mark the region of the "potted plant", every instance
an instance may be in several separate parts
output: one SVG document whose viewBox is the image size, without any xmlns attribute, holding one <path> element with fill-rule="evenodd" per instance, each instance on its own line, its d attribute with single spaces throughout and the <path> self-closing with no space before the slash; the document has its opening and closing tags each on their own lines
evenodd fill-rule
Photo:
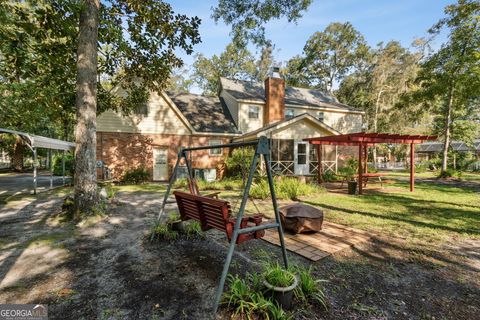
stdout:
<svg viewBox="0 0 480 320">
<path fill-rule="evenodd" d="M 273 299 L 284 309 L 290 309 L 292 304 L 293 294 L 295 289 L 298 285 L 299 281 L 295 274 L 289 271 L 282 268 L 279 264 L 274 264 L 276 265 L 269 266 L 264 274 L 264 279 L 263 283 L 267 289 L 271 292 Z"/>
<path fill-rule="evenodd" d="M 176 212 L 172 213 L 171 213 L 168 219 L 167 224 L 171 230 L 179 232 L 181 232 L 185 231 L 185 226 L 184 221 L 181 220 L 180 215 Z"/>
<path fill-rule="evenodd" d="M 353 169 L 349 168 L 348 169 L 350 170 L 347 170 L 346 177 L 348 189 L 348 194 L 352 194 L 352 195 L 356 194 L 357 187 L 358 183 L 355 179 L 355 173 Z"/>
</svg>

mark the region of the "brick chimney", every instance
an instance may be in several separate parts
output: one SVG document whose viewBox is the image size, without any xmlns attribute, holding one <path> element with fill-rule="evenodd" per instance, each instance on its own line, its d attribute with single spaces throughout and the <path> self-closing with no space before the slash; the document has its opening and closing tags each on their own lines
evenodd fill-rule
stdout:
<svg viewBox="0 0 480 320">
<path fill-rule="evenodd" d="M 267 125 L 273 122 L 279 121 L 284 119 L 285 115 L 285 81 L 279 76 L 279 67 L 274 67 L 272 75 L 265 79 L 265 98 L 266 102 L 264 110 L 264 125 Z"/>
</svg>

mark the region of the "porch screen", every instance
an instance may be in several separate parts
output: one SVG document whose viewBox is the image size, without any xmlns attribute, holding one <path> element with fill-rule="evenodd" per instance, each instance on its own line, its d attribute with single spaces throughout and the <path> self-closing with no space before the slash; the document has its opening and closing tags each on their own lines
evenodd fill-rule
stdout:
<svg viewBox="0 0 480 320">
<path fill-rule="evenodd" d="M 294 140 L 292 139 L 272 139 L 272 143 L 271 154 L 272 161 L 293 161 L 294 159 Z"/>
</svg>

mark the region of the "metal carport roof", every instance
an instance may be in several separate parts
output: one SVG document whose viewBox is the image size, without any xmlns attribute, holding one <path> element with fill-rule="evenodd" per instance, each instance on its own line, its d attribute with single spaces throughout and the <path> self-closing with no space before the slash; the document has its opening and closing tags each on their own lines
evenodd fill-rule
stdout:
<svg viewBox="0 0 480 320">
<path fill-rule="evenodd" d="M 60 150 L 64 152 L 76 149 L 75 148 L 75 143 L 70 142 L 62 140 L 45 137 L 37 135 L 29 134 L 24 132 L 18 131 L 2 128 L 0 128 L 0 133 L 5 133 L 17 135 L 21 137 L 25 141 L 27 145 L 31 150 L 33 154 L 33 193 L 36 194 L 37 192 L 37 148 L 43 148 L 53 150 Z M 63 184 L 65 184 L 65 157 L 62 157 L 62 168 Z M 53 188 L 53 172 L 51 168 L 50 173 L 50 187 Z"/>
<path fill-rule="evenodd" d="M 0 133 L 8 133 L 17 135 L 21 137 L 26 140 L 28 144 L 31 149 L 36 148 L 41 148 L 57 150 L 62 150 L 67 151 L 75 149 L 75 143 L 57 139 L 50 138 L 18 131 L 8 129 L 0 128 Z"/>
</svg>

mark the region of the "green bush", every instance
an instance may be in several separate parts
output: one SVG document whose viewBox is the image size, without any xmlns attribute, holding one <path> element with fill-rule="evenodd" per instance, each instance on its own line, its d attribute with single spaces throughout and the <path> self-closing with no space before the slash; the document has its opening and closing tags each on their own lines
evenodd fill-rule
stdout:
<svg viewBox="0 0 480 320">
<path fill-rule="evenodd" d="M 415 172 L 418 173 L 422 173 L 426 172 L 429 168 L 429 164 L 426 162 L 421 162 L 423 163 L 419 163 L 415 165 Z"/>
<path fill-rule="evenodd" d="M 53 169 L 53 174 L 59 176 L 63 175 L 62 174 L 63 166 L 62 162 L 63 154 L 55 154 L 53 157 L 52 161 Z M 73 176 L 74 172 L 74 158 L 73 154 L 69 153 L 65 153 L 65 175 L 69 176 Z"/>
<path fill-rule="evenodd" d="M 277 263 L 268 266 L 265 271 L 264 276 L 266 281 L 273 286 L 278 287 L 288 287 L 293 284 L 295 279 L 293 273 L 287 271 L 283 268 Z"/>
<path fill-rule="evenodd" d="M 177 231 L 171 230 L 170 224 L 158 224 L 153 228 L 151 232 L 153 233 L 153 239 L 158 240 L 173 240 L 177 239 L 178 235 L 179 235 Z"/>
<path fill-rule="evenodd" d="M 292 315 L 281 309 L 265 290 L 263 280 L 266 279 L 269 283 L 283 286 L 287 286 L 293 283 L 291 275 L 285 272 L 283 268 L 277 264 L 268 264 L 264 266 L 264 271 L 261 275 L 247 273 L 244 279 L 237 276 L 228 275 L 228 290 L 223 294 L 222 303 L 228 307 L 232 312 L 234 317 L 242 319 L 292 319 Z M 317 303 L 327 309 L 326 297 L 324 293 L 321 285 L 324 280 L 315 280 L 312 271 L 312 267 L 308 268 L 296 266 L 292 266 L 288 270 L 299 278 L 299 284 L 294 292 L 296 298 L 298 302 L 296 305 L 300 308 L 311 303 Z"/>
<path fill-rule="evenodd" d="M 322 177 L 322 181 L 327 182 L 332 182 L 337 180 L 337 176 L 336 175 L 333 171 L 329 170 L 324 172 L 323 171 Z"/>
<path fill-rule="evenodd" d="M 308 269 L 299 267 L 294 268 L 295 272 L 299 278 L 299 286 L 295 290 L 295 296 L 299 299 L 305 302 L 314 301 L 318 303 L 327 309 L 326 298 L 323 290 L 320 284 L 326 280 L 315 280 L 312 274 L 312 265 Z"/>
<path fill-rule="evenodd" d="M 249 193 L 250 196 L 257 199 L 266 199 L 271 196 L 270 195 L 270 191 L 269 186 L 267 181 L 263 180 L 262 180 L 257 183 L 253 185 L 252 186 Z"/>
<path fill-rule="evenodd" d="M 142 167 L 137 168 L 125 170 L 121 180 L 123 183 L 130 184 L 142 184 L 146 182 L 150 179 L 150 175 L 146 168 Z"/>
<path fill-rule="evenodd" d="M 455 170 L 451 168 L 448 168 L 447 170 L 439 173 L 438 178 L 448 178 L 455 177 L 459 179 L 461 179 L 463 176 L 463 172 L 458 170 Z"/>
<path fill-rule="evenodd" d="M 181 179 L 176 179 L 173 185 L 173 188 L 176 189 L 188 189 L 188 180 L 185 178 L 179 178 Z"/>
<path fill-rule="evenodd" d="M 321 189 L 318 185 L 303 183 L 299 179 L 292 177 L 282 177 L 274 181 L 275 191 L 277 198 L 281 199 L 285 199 L 296 200 L 301 196 L 307 196 L 315 193 L 321 191 Z M 268 183 L 266 180 L 261 180 L 252 186 L 250 190 L 250 196 L 254 198 L 261 199 L 265 199 L 270 197 L 270 191 Z"/>
<path fill-rule="evenodd" d="M 228 308 L 232 310 L 234 316 L 249 320 L 258 319 L 285 320 L 292 318 L 274 302 L 270 299 L 267 299 L 258 288 L 259 277 L 253 276 L 247 273 L 247 280 L 242 279 L 238 276 L 228 275 L 229 290 L 224 293 L 222 301 Z"/>
<path fill-rule="evenodd" d="M 254 149 L 250 147 L 246 147 L 242 148 L 238 148 L 233 150 L 230 155 L 226 158 L 225 164 L 227 171 L 228 176 L 233 177 L 241 177 L 245 178 L 249 171 L 252 161 L 254 154 Z"/>
</svg>

